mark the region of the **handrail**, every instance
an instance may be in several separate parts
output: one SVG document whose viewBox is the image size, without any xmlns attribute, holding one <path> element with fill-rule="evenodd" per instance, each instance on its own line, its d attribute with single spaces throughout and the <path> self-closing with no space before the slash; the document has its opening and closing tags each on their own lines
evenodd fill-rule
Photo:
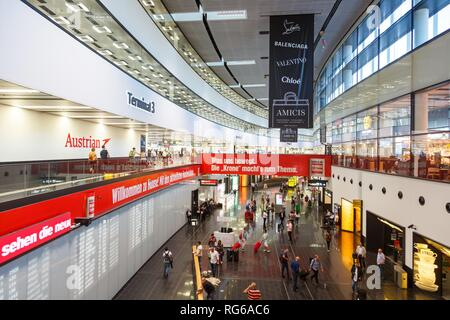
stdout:
<svg viewBox="0 0 450 320">
<path fill-rule="evenodd" d="M 195 274 L 195 284 L 196 290 L 197 300 L 204 300 L 203 297 L 203 291 L 199 292 L 198 290 L 202 288 L 203 287 L 202 285 L 200 267 L 199 260 L 197 255 L 195 253 L 197 248 L 195 245 L 192 247 L 193 251 L 194 270 Z"/>
</svg>

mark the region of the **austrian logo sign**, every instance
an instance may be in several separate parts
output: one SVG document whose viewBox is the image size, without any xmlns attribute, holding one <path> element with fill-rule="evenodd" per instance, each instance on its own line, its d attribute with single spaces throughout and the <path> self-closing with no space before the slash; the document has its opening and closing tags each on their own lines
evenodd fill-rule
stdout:
<svg viewBox="0 0 450 320">
<path fill-rule="evenodd" d="M 313 128 L 313 123 L 312 119 L 313 115 L 312 109 L 313 105 L 314 39 L 314 14 L 302 15 L 276 16 L 270 16 L 270 75 L 269 102 L 270 106 L 269 119 L 269 128 Z"/>
<path fill-rule="evenodd" d="M 110 138 L 106 138 L 102 139 L 93 137 L 92 136 L 86 137 L 80 137 L 72 136 L 69 132 L 66 139 L 65 147 L 68 148 L 85 148 L 89 149 L 93 148 L 97 149 L 107 145 L 107 143 L 112 139 Z"/>
</svg>

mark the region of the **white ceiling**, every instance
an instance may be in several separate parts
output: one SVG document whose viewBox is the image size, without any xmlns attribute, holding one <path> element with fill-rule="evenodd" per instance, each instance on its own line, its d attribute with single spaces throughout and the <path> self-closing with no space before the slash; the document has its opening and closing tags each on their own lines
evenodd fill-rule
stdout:
<svg viewBox="0 0 450 320">
<path fill-rule="evenodd" d="M 231 66 L 229 67 L 236 78 L 241 84 L 266 84 L 265 88 L 245 88 L 254 98 L 268 98 L 269 78 L 269 60 L 260 58 L 269 56 L 269 34 L 261 35 L 259 31 L 270 31 L 269 16 L 287 14 L 315 14 L 315 39 L 319 33 L 336 0 L 207 0 L 201 0 L 204 11 L 247 10 L 247 19 L 243 20 L 213 21 L 208 22 L 217 45 L 225 61 L 244 60 L 256 60 L 256 65 Z M 324 41 L 320 42 L 316 49 L 315 56 L 315 78 L 335 47 L 362 12 L 366 9 L 372 0 L 342 0 L 338 10 L 329 24 L 323 37 Z M 195 49 L 206 62 L 218 61 L 219 58 L 209 38 L 203 23 L 198 22 L 178 22 L 179 27 Z M 195 0 L 162 0 L 170 13 L 191 12 L 198 11 Z M 229 85 L 236 84 L 224 67 L 214 67 L 213 69 L 219 77 Z M 234 89 L 246 98 L 249 97 L 240 89 Z M 268 101 L 260 101 L 267 106 Z"/>
</svg>

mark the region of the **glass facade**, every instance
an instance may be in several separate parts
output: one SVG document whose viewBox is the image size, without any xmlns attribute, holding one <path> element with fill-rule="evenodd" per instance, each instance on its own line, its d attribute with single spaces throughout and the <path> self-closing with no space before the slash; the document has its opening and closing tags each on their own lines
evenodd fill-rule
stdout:
<svg viewBox="0 0 450 320">
<path fill-rule="evenodd" d="M 332 135 L 326 140 L 332 142 L 333 165 L 400 175 L 450 182 L 450 82 L 444 84 L 395 99 L 391 101 L 372 107 L 342 119 L 337 120 L 327 126 L 326 133 Z"/>
<path fill-rule="evenodd" d="M 315 91 L 316 106 L 316 113 L 333 100 L 352 87 L 386 66 L 405 55 L 415 48 L 449 30 L 450 26 L 450 0 L 381 0 L 378 4 L 378 10 L 365 17 L 347 37 L 330 58 L 320 74 Z M 375 17 L 379 11 L 379 18 Z"/>
</svg>

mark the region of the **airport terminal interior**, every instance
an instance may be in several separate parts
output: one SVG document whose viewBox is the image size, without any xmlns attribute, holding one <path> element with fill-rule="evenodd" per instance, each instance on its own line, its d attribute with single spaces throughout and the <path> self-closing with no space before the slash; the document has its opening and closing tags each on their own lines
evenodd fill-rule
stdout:
<svg viewBox="0 0 450 320">
<path fill-rule="evenodd" d="M 450 0 L 1 0 L 0 5 L 0 281 L 0 300 L 283 300 L 450 300 Z"/>
</svg>

